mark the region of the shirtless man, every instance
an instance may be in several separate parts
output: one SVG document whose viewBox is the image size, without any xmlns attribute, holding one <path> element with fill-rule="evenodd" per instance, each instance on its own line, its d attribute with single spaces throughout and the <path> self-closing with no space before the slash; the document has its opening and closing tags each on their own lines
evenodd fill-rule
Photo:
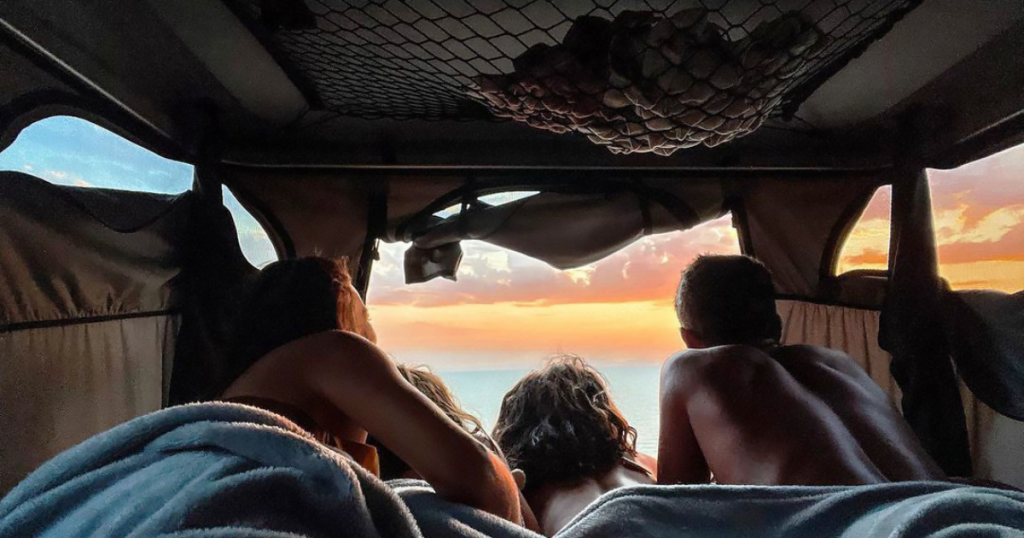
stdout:
<svg viewBox="0 0 1024 538">
<path fill-rule="evenodd" d="M 565 355 L 551 359 L 543 369 L 528 374 L 505 395 L 493 435 L 512 468 L 525 474 L 523 493 L 545 536 L 553 536 L 593 501 L 605 493 L 619 487 L 655 483 L 655 463 L 651 457 L 636 452 L 636 430 L 630 426 L 610 398 L 606 384 L 601 375 L 578 356 Z"/>
<path fill-rule="evenodd" d="M 683 339 L 689 349 L 668 359 L 662 369 L 660 403 L 661 428 L 658 457 L 658 483 L 707 483 L 712 476 L 719 484 L 806 485 L 862 484 L 908 480 L 936 480 L 945 478 L 880 388 L 846 353 L 810 345 L 780 346 L 781 322 L 775 307 L 775 293 L 770 273 L 760 262 L 744 256 L 702 256 L 683 273 L 675 302 Z"/>
</svg>

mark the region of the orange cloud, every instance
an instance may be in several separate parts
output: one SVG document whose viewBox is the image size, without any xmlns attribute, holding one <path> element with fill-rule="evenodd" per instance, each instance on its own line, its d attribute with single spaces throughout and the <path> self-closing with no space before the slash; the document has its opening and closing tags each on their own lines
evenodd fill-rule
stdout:
<svg viewBox="0 0 1024 538">
<path fill-rule="evenodd" d="M 853 266 L 870 266 L 887 265 L 888 259 L 888 253 L 875 248 L 866 248 L 857 254 L 848 256 L 844 259 L 844 263 Z"/>
<path fill-rule="evenodd" d="M 993 287 L 1003 289 L 1010 287 L 1024 288 L 1024 276 L 1015 279 L 1003 274 L 983 279 L 965 277 L 974 271 L 995 275 L 996 266 L 991 263 L 1024 261 L 1024 183 L 1018 179 L 1024 167 L 1024 147 L 1019 147 L 951 171 L 929 170 L 929 177 L 941 274 L 959 288 Z M 890 189 L 886 187 L 878 190 L 843 248 L 839 262 L 839 273 L 859 268 L 881 268 L 887 265 Z M 984 269 L 969 264 L 987 263 Z"/>
<path fill-rule="evenodd" d="M 569 304 L 553 305 L 540 308 L 519 306 L 514 304 L 449 305 L 428 308 L 398 305 L 377 306 L 372 310 L 381 346 L 405 362 L 457 363 L 467 359 L 494 367 L 507 366 L 516 361 L 535 362 L 552 353 L 565 352 L 577 353 L 596 360 L 660 361 L 682 346 L 673 309 L 669 304 L 649 302 L 619 302 L 611 303 Z M 429 322 L 420 321 L 429 315 Z"/>
<path fill-rule="evenodd" d="M 660 361 L 682 346 L 672 305 L 680 271 L 701 253 L 739 253 L 739 244 L 728 217 L 688 231 L 647 237 L 597 263 L 569 271 L 558 271 L 539 261 L 483 243 L 463 242 L 465 253 L 458 282 L 437 280 L 413 287 L 402 284 L 402 245 L 386 245 L 382 250 L 368 299 L 381 346 L 405 362 L 426 362 L 438 367 L 462 367 L 497 368 L 536 362 L 555 352 L 574 352 L 601 361 Z"/>
<path fill-rule="evenodd" d="M 940 264 L 958 264 L 985 261 L 1024 261 L 1024 223 L 1019 223 L 997 240 L 980 242 L 954 241 L 939 245 L 938 251 Z"/>
</svg>

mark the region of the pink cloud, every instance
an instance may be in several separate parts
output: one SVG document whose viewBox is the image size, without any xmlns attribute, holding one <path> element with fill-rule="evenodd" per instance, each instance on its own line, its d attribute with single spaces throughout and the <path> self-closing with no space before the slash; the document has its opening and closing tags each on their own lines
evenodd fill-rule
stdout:
<svg viewBox="0 0 1024 538">
<path fill-rule="evenodd" d="M 938 251 L 940 264 L 955 264 L 985 261 L 1024 261 L 1024 223 L 1020 223 L 1004 235 L 998 241 L 980 242 L 958 242 L 940 245 Z"/>
<path fill-rule="evenodd" d="M 966 206 L 964 215 L 966 228 L 971 229 L 995 210 L 1011 205 L 1024 203 L 1024 182 L 1021 177 L 1024 172 L 1024 144 L 953 170 L 929 170 L 928 175 L 934 211 L 956 210 Z M 890 215 L 891 187 L 887 186 L 877 189 L 860 220 L 881 219 L 889 220 Z"/>
</svg>

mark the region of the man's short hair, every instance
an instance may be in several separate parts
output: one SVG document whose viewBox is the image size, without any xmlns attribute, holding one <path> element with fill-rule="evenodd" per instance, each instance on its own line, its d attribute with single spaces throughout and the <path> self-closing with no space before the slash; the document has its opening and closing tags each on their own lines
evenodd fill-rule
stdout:
<svg viewBox="0 0 1024 538">
<path fill-rule="evenodd" d="M 526 475 L 525 492 L 534 491 L 547 484 L 570 484 L 586 478 L 595 478 L 608 472 L 626 456 L 635 457 L 636 430 L 631 427 L 611 399 L 604 378 L 580 357 L 573 355 L 562 355 L 551 358 L 545 368 L 527 374 L 504 397 L 493 435 L 512 469 L 521 469 Z"/>
<path fill-rule="evenodd" d="M 710 346 L 733 344 L 756 344 L 768 341 L 778 341 L 781 336 L 781 322 L 776 310 L 774 285 L 770 271 L 761 262 L 746 256 L 701 255 L 682 274 L 676 297 L 676 310 L 681 326 Z"/>
</svg>

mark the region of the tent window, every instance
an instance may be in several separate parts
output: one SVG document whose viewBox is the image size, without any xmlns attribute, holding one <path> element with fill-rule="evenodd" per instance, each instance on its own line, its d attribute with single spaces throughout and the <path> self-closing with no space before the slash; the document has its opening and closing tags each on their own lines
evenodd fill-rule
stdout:
<svg viewBox="0 0 1024 538">
<path fill-rule="evenodd" d="M 952 170 L 928 170 L 941 275 L 953 289 L 991 289 L 1014 292 L 1024 289 L 1024 181 L 1024 144 Z"/>
<path fill-rule="evenodd" d="M 230 212 L 234 221 L 241 249 L 248 262 L 259 269 L 279 259 L 272 241 L 263 227 L 240 203 L 227 187 L 222 187 L 224 205 Z"/>
<path fill-rule="evenodd" d="M 841 274 L 856 270 L 885 270 L 888 265 L 888 253 L 890 237 L 891 186 L 884 186 L 876 190 L 861 216 L 845 240 L 839 252 L 836 273 Z"/>
<path fill-rule="evenodd" d="M 12 145 L 0 153 L 0 170 L 21 172 L 35 176 L 57 185 L 104 188 L 165 194 L 177 194 L 190 190 L 193 180 L 193 165 L 166 159 L 99 126 L 77 117 L 59 116 L 41 120 L 24 129 Z M 259 267 L 277 259 L 272 243 L 263 229 L 225 188 L 223 201 L 235 220 L 242 249 L 250 263 Z"/>
<path fill-rule="evenodd" d="M 657 383 L 660 362 L 682 347 L 673 303 L 680 272 L 700 253 L 738 254 L 741 249 L 729 215 L 688 230 L 647 236 L 593 264 L 562 271 L 525 255 L 480 241 L 462 241 L 463 255 L 456 282 L 440 279 L 413 285 L 404 285 L 403 258 L 408 243 L 381 244 L 379 260 L 375 262 L 367 298 L 379 343 L 402 363 L 429 365 L 441 374 L 464 405 L 492 426 L 504 394 L 527 370 L 539 367 L 548 355 L 561 352 L 578 353 L 596 364 L 609 379 L 614 397 L 640 435 L 640 450 L 656 453 L 657 429 Z"/>
<path fill-rule="evenodd" d="M 479 203 L 488 206 L 499 206 L 525 199 L 540 193 L 540 191 L 509 191 L 479 196 L 475 201 Z M 461 212 L 462 206 L 462 202 L 452 205 L 434 213 L 434 216 L 444 219 L 455 215 Z"/>
<path fill-rule="evenodd" d="M 59 116 L 38 121 L 22 131 L 12 145 L 0 153 L 0 169 L 26 173 L 59 185 L 104 188 L 165 194 L 178 194 L 190 189 L 193 178 L 193 167 L 188 164 L 165 159 L 101 127 L 79 118 Z"/>
</svg>

